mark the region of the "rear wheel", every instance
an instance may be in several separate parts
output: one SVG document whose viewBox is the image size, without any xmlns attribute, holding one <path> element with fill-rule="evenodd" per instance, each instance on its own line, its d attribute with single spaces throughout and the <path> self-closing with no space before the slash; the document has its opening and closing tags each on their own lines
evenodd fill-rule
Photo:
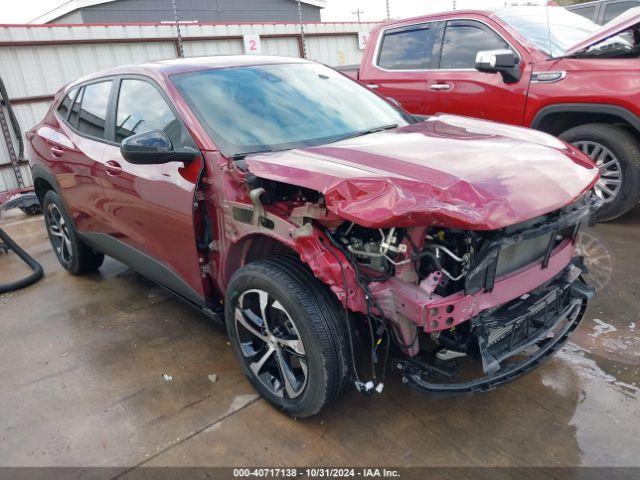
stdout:
<svg viewBox="0 0 640 480">
<path fill-rule="evenodd" d="M 273 257 L 251 263 L 234 274 L 227 290 L 225 314 L 228 332 L 236 354 L 243 366 L 245 373 L 256 390 L 269 402 L 293 416 L 306 417 L 314 415 L 335 401 L 349 384 L 350 374 L 348 359 L 349 353 L 342 309 L 334 295 L 310 273 L 306 267 L 292 257 Z"/>
<path fill-rule="evenodd" d="M 54 191 L 50 190 L 45 195 L 43 201 L 43 208 L 46 227 L 51 244 L 60 264 L 71 273 L 77 275 L 97 270 L 103 263 L 104 255 L 94 251 L 79 238 L 69 215 L 66 211 L 59 197 Z"/>
<path fill-rule="evenodd" d="M 640 146 L 637 139 L 630 133 L 623 128 L 606 124 L 599 124 L 595 123 L 575 127 L 561 134 L 560 138 L 572 144 L 593 159 L 600 171 L 600 178 L 594 189 L 594 193 L 605 203 L 596 215 L 598 221 L 606 221 L 614 219 L 624 214 L 636 205 L 640 199 Z"/>
</svg>

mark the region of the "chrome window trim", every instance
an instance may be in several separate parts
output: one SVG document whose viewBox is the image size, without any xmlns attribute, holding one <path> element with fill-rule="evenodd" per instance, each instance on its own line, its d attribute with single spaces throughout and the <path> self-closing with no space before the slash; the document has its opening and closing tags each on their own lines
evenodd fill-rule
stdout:
<svg viewBox="0 0 640 480">
<path fill-rule="evenodd" d="M 486 21 L 475 18 L 465 17 L 457 17 L 455 18 L 437 19 L 419 22 L 414 24 L 400 25 L 392 25 L 381 30 L 377 40 L 372 63 L 373 67 L 385 72 L 444 72 L 467 71 L 478 71 L 474 68 L 448 69 L 435 69 L 431 68 L 427 69 L 387 69 L 378 65 L 379 55 L 383 39 L 387 31 L 396 29 L 421 25 L 432 24 L 440 22 L 445 22 L 445 29 L 447 21 L 456 21 L 460 20 L 475 21 L 484 25 L 492 31 L 507 44 L 512 51 L 518 56 L 518 66 L 522 61 L 522 57 L 518 49 L 513 46 L 513 44 L 506 39 L 490 25 Z"/>
</svg>

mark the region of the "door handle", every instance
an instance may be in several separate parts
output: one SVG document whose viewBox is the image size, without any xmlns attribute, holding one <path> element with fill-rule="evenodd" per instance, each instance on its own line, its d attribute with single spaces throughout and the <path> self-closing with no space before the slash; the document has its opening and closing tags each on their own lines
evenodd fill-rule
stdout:
<svg viewBox="0 0 640 480">
<path fill-rule="evenodd" d="M 117 161 L 113 160 L 110 160 L 106 162 L 105 167 L 104 167 L 107 174 L 112 176 L 119 175 L 123 171 L 122 167 Z"/>
<path fill-rule="evenodd" d="M 59 147 L 54 145 L 55 146 L 51 146 L 50 149 L 52 156 L 56 158 L 59 158 L 63 156 L 65 152 L 62 148 Z"/>
<path fill-rule="evenodd" d="M 436 84 L 432 84 L 428 87 L 432 90 L 437 91 L 447 91 L 451 89 L 452 88 L 451 84 L 445 83 L 434 83 Z"/>
<path fill-rule="evenodd" d="M 378 89 L 379 87 L 379 85 L 377 84 L 367 84 L 366 86 L 371 89 Z"/>
</svg>

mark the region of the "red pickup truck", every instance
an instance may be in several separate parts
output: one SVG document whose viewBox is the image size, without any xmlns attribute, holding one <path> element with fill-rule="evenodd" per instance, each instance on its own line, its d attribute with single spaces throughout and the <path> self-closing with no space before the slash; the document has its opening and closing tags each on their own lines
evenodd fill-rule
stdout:
<svg viewBox="0 0 640 480">
<path fill-rule="evenodd" d="M 481 11 L 456 11 L 382 24 L 372 32 L 359 70 L 343 66 L 342 71 L 383 95 L 395 100 L 412 114 L 431 115 L 441 112 L 458 114 L 535 128 L 554 135 L 578 147 L 597 163 L 602 176 L 594 191 L 605 203 L 598 215 L 599 221 L 611 220 L 630 210 L 640 199 L 640 61 L 640 9 L 632 9 L 603 27 L 560 7 L 514 7 L 493 12 Z"/>
</svg>

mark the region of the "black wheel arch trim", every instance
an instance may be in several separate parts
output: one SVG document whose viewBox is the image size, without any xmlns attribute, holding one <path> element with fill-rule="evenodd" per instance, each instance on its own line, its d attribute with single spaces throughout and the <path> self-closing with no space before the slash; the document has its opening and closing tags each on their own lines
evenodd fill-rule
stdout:
<svg viewBox="0 0 640 480">
<path fill-rule="evenodd" d="M 545 119 L 550 115 L 560 113 L 572 113 L 589 114 L 587 113 L 613 115 L 619 117 L 628 123 L 640 134 L 640 118 L 627 109 L 616 105 L 583 103 L 564 103 L 551 105 L 544 107 L 536 114 L 531 124 L 531 128 L 539 129 Z"/>
<path fill-rule="evenodd" d="M 31 174 L 35 189 L 37 180 L 42 180 L 48 183 L 56 194 L 62 203 L 62 205 L 67 212 L 70 212 L 59 183 L 55 177 L 50 171 L 39 165 L 31 166 Z M 35 192 L 41 206 L 44 211 L 44 196 L 40 197 L 36 187 Z M 69 213 L 74 228 L 76 228 L 75 221 L 72 215 Z"/>
<path fill-rule="evenodd" d="M 53 174 L 49 171 L 43 167 L 38 165 L 33 165 L 35 166 L 31 166 L 31 175 L 35 186 L 36 180 L 43 180 L 50 184 L 55 192 L 61 199 L 64 202 L 60 186 L 57 180 Z M 44 198 L 37 197 L 42 201 Z M 36 194 L 38 193 L 36 189 Z M 65 208 L 67 207 L 65 203 Z"/>
</svg>

